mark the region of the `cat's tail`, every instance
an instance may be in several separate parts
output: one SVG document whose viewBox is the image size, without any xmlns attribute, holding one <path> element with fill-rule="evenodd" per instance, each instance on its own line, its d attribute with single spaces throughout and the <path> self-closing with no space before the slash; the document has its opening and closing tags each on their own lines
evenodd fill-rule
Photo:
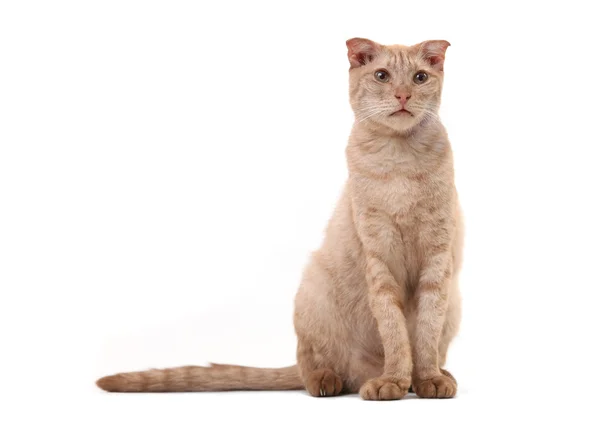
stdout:
<svg viewBox="0 0 600 434">
<path fill-rule="evenodd" d="M 191 366 L 163 369 L 154 369 L 137 372 L 122 373 L 101 378 L 96 382 L 97 386 L 104 390 L 111 392 L 190 392 L 213 391 L 254 390 L 296 390 L 304 388 L 297 365 L 281 368 L 257 368 L 232 365 L 212 364 L 208 367 Z"/>
</svg>

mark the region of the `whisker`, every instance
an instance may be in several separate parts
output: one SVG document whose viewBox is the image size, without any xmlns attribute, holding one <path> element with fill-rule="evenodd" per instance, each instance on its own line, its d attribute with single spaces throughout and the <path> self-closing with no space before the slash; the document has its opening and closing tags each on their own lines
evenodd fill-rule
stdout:
<svg viewBox="0 0 600 434">
<path fill-rule="evenodd" d="M 359 119 L 358 117 L 356 120 L 356 124 L 358 124 L 363 122 L 366 120 L 384 113 L 386 113 L 389 111 L 387 110 L 379 110 L 374 112 Z"/>
</svg>

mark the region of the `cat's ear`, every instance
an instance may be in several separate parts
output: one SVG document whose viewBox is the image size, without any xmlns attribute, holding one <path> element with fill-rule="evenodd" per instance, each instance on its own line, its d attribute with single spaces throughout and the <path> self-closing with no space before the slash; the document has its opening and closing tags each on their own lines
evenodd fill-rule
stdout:
<svg viewBox="0 0 600 434">
<path fill-rule="evenodd" d="M 446 50 L 450 44 L 448 41 L 442 40 L 430 40 L 419 44 L 419 51 L 423 57 L 427 60 L 432 67 L 440 71 L 443 71 Z"/>
<path fill-rule="evenodd" d="M 361 38 L 355 38 L 345 41 L 348 49 L 348 57 L 351 69 L 365 65 L 373 60 L 378 55 L 382 48 L 382 46 L 370 40 Z"/>
</svg>

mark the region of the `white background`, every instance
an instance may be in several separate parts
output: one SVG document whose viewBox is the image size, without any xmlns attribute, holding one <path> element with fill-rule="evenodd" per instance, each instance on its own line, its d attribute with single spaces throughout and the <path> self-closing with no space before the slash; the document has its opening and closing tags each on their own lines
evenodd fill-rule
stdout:
<svg viewBox="0 0 600 434">
<path fill-rule="evenodd" d="M 599 231 L 598 29 L 591 2 L 359 2 L 198 2 L 116 1 L 4 1 L 0 7 L 0 272 L 1 391 L 11 402 L 2 406 L 2 432 L 232 432 L 239 430 L 274 432 L 468 432 L 540 432 L 549 428 L 597 433 L 598 374 Z M 462 330 L 451 350 L 448 365 L 459 381 L 459 397 L 450 401 L 407 400 L 387 403 L 362 402 L 357 396 L 316 400 L 301 392 L 141 395 L 109 395 L 94 387 L 95 378 L 120 371 L 214 362 L 276 367 L 294 363 L 293 299 L 308 253 L 319 246 L 323 230 L 346 178 L 344 149 L 353 118 L 348 103 L 345 39 L 359 36 L 385 43 L 413 44 L 427 39 L 449 39 L 442 117 L 454 146 L 457 183 L 466 215 L 467 235 L 463 276 L 464 318 Z"/>
</svg>

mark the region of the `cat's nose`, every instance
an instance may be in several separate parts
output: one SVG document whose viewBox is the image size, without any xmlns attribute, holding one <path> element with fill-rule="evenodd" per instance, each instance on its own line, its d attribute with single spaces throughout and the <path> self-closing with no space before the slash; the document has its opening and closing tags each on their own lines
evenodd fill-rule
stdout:
<svg viewBox="0 0 600 434">
<path fill-rule="evenodd" d="M 407 102 L 411 97 L 411 95 L 407 92 L 397 92 L 395 96 L 402 104 L 403 105 L 407 103 Z"/>
</svg>

